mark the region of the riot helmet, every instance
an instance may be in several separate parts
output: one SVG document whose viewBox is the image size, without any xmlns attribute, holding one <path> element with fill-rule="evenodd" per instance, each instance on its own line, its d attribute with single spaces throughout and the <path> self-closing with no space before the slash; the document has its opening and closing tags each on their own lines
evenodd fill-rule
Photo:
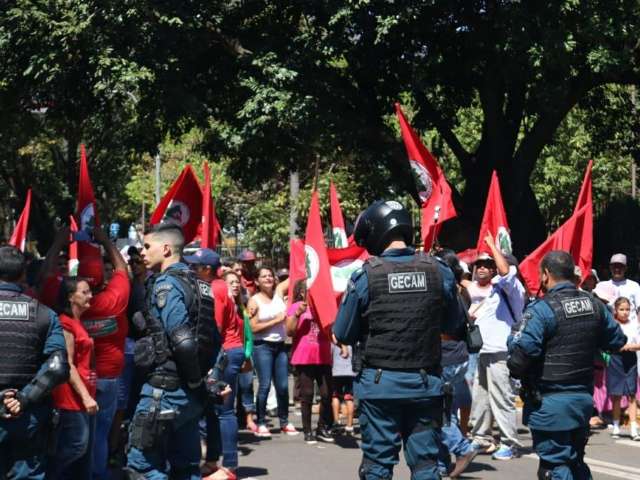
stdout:
<svg viewBox="0 0 640 480">
<path fill-rule="evenodd" d="M 358 217 L 354 231 L 354 238 L 357 245 L 365 247 L 370 254 L 375 255 L 381 254 L 391 241 L 392 237 L 401 236 L 407 245 L 413 245 L 413 227 L 410 213 L 398 201 L 388 201 L 378 200 L 373 203 L 364 211 Z"/>
</svg>

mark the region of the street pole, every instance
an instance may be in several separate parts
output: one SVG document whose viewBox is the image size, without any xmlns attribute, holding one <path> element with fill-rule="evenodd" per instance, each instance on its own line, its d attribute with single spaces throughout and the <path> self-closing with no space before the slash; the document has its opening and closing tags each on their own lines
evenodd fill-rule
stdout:
<svg viewBox="0 0 640 480">
<path fill-rule="evenodd" d="M 155 157 L 155 200 L 156 206 L 160 201 L 160 192 L 161 172 L 160 173 L 161 166 L 161 159 L 159 151 Z"/>
<path fill-rule="evenodd" d="M 637 199 L 637 171 L 636 158 L 632 159 L 631 172 L 631 195 L 633 199 Z"/>
</svg>

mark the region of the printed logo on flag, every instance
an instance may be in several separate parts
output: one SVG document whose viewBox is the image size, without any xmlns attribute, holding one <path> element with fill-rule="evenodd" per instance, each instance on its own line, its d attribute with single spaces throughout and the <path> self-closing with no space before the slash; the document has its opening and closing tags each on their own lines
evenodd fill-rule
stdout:
<svg viewBox="0 0 640 480">
<path fill-rule="evenodd" d="M 163 217 L 162 222 L 167 223 L 173 223 L 182 227 L 187 224 L 190 218 L 190 210 L 185 203 L 177 200 L 171 200 L 167 208 Z"/>
<path fill-rule="evenodd" d="M 512 254 L 512 245 L 510 236 L 508 230 L 504 226 L 500 226 L 497 233 L 497 245 L 500 250 L 504 254 Z"/>
<path fill-rule="evenodd" d="M 305 245 L 305 264 L 307 280 L 307 288 L 310 288 L 313 284 L 319 272 L 320 263 L 318 255 L 316 251 L 309 245 Z"/>
<path fill-rule="evenodd" d="M 414 160 L 409 160 L 409 161 L 414 179 L 418 188 L 418 193 L 420 198 L 423 203 L 429 199 L 433 190 L 433 183 L 428 171 L 421 163 Z"/>
<path fill-rule="evenodd" d="M 334 248 L 344 248 L 348 246 L 348 242 L 345 230 L 337 227 L 332 229 Z"/>
<path fill-rule="evenodd" d="M 332 284 L 334 292 L 345 292 L 352 274 L 354 272 L 362 267 L 364 263 L 361 259 L 346 259 L 341 261 L 340 261 L 330 267 L 330 271 L 332 280 Z"/>
<path fill-rule="evenodd" d="M 80 228 L 74 235 L 75 240 L 93 243 L 93 231 L 95 227 L 95 211 L 93 203 L 88 203 L 84 208 L 80 214 Z"/>
</svg>

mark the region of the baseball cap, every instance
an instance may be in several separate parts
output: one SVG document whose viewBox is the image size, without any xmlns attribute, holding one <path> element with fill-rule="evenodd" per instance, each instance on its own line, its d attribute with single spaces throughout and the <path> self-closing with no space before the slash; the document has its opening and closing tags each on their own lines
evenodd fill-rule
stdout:
<svg viewBox="0 0 640 480">
<path fill-rule="evenodd" d="M 621 253 L 617 253 L 612 256 L 610 260 L 610 264 L 620 264 L 627 265 L 627 256 Z"/>
<path fill-rule="evenodd" d="M 485 261 L 495 262 L 494 258 L 489 254 L 485 252 L 482 252 L 478 254 L 474 263 Z"/>
<path fill-rule="evenodd" d="M 215 269 L 219 267 L 221 263 L 219 254 L 213 250 L 208 248 L 201 248 L 196 251 L 193 255 L 184 257 L 187 262 L 193 264 L 197 264 L 210 266 Z"/>
<path fill-rule="evenodd" d="M 250 250 L 243 250 L 239 256 L 239 259 L 241 262 L 254 261 L 256 260 L 256 256 L 255 253 Z"/>
</svg>

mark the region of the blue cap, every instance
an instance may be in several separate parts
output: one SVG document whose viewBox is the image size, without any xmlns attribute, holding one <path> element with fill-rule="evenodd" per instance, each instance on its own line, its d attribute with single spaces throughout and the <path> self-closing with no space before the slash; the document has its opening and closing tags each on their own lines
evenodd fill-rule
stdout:
<svg viewBox="0 0 640 480">
<path fill-rule="evenodd" d="M 210 266 L 214 268 L 218 268 L 221 263 L 219 254 L 213 250 L 208 248 L 201 248 L 194 253 L 194 255 L 184 257 L 187 262 L 193 264 L 197 264 Z"/>
</svg>

